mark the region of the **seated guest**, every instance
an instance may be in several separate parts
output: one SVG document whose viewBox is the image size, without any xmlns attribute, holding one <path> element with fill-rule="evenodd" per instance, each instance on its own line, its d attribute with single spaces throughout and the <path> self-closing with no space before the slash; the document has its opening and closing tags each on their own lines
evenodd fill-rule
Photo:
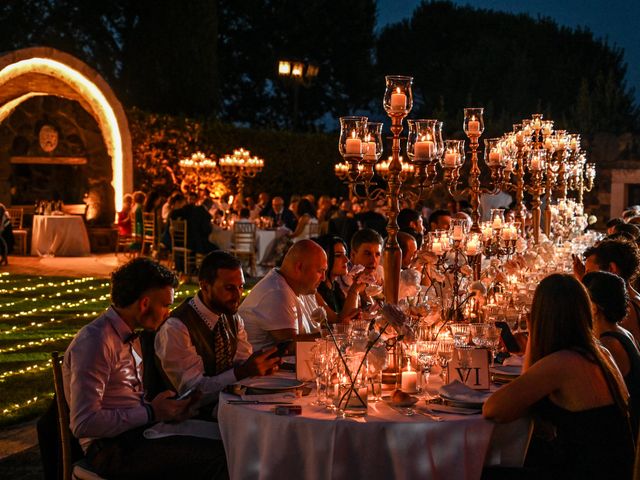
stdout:
<svg viewBox="0 0 640 480">
<path fill-rule="evenodd" d="M 125 194 L 123 197 L 123 203 L 122 210 L 117 213 L 117 218 L 116 225 L 118 229 L 118 234 L 122 237 L 130 237 L 132 234 L 131 209 L 132 211 L 133 198 L 131 194 Z"/>
<path fill-rule="evenodd" d="M 311 234 L 310 230 L 312 224 L 317 225 L 319 220 L 316 217 L 316 212 L 313 206 L 309 200 L 303 197 L 298 203 L 296 213 L 297 222 L 295 230 L 287 235 L 291 241 L 296 242 L 305 239 L 309 239 Z"/>
<path fill-rule="evenodd" d="M 451 211 L 439 209 L 432 212 L 429 218 L 429 231 L 433 232 L 437 230 L 449 230 L 451 222 Z"/>
<path fill-rule="evenodd" d="M 369 229 L 363 229 L 356 232 L 352 238 L 351 245 L 350 260 L 353 265 L 360 265 L 364 267 L 364 270 L 359 278 L 370 286 L 373 287 L 377 286 L 382 287 L 384 280 L 384 272 L 383 268 L 380 264 L 382 249 L 383 239 L 375 230 Z M 353 279 L 343 276 L 340 280 L 340 285 L 346 295 L 352 284 Z M 364 291 L 360 293 L 359 300 L 360 306 L 365 306 L 371 304 L 371 299 L 368 294 Z"/>
<path fill-rule="evenodd" d="M 358 225 L 351 210 L 352 206 L 350 200 L 345 200 L 341 202 L 339 210 L 334 217 L 329 220 L 328 234 L 335 235 L 343 239 L 349 245 L 352 237 L 358 229 Z"/>
<path fill-rule="evenodd" d="M 397 218 L 397 222 L 399 227 L 399 231 L 407 233 L 411 235 L 415 238 L 417 244 L 417 248 L 421 247 L 423 241 L 424 229 L 422 217 L 418 211 L 406 208 L 400 211 Z"/>
<path fill-rule="evenodd" d="M 312 240 L 301 240 L 293 245 L 286 254 L 281 267 L 272 269 L 267 275 L 254 286 L 241 305 L 238 311 L 244 321 L 249 341 L 255 351 L 270 347 L 283 340 L 313 338 L 307 334 L 319 333 L 321 326 L 313 314 L 319 307 L 315 297 L 316 290 L 325 277 L 327 266 L 327 258 L 322 248 Z"/>
<path fill-rule="evenodd" d="M 640 352 L 632 335 L 618 324 L 626 317 L 628 309 L 628 296 L 624 280 L 617 275 L 607 272 L 592 272 L 585 275 L 582 280 L 588 291 L 593 305 L 594 323 L 594 334 L 609 351 L 623 376 L 630 395 L 630 401 L 632 425 L 634 429 L 634 439 L 638 429 L 638 417 L 640 413 Z"/>
<path fill-rule="evenodd" d="M 170 315 L 157 332 L 155 339 L 155 351 L 163 372 L 173 389 L 181 392 L 194 387 L 203 393 L 201 404 L 216 402 L 221 389 L 245 377 L 268 374 L 277 369 L 279 358 L 266 358 L 275 352 L 274 348 L 252 354 L 252 347 L 248 341 L 243 322 L 237 312 L 242 296 L 244 277 L 240 260 L 225 251 L 215 251 L 205 257 L 199 271 L 200 288 L 196 296 L 185 299 Z"/>
<path fill-rule="evenodd" d="M 615 226 L 625 224 L 625 222 L 622 218 L 618 217 L 617 217 L 610 219 L 606 224 L 607 232 L 606 230 L 607 235 L 612 235 L 615 231 Z"/>
<path fill-rule="evenodd" d="M 197 198 L 189 194 L 189 202 L 171 212 L 170 219 L 182 219 L 187 221 L 187 247 L 193 253 L 206 254 L 217 249 L 217 246 L 209 241 L 209 237 L 212 229 L 212 218 L 206 205 L 196 205 L 195 202 Z"/>
<path fill-rule="evenodd" d="M 522 375 L 493 394 L 484 404 L 483 416 L 498 422 L 509 422 L 532 412 L 555 427 L 556 437 L 551 451 L 560 458 L 544 458 L 551 462 L 552 478 L 580 479 L 589 478 L 630 478 L 634 457 L 633 440 L 629 426 L 628 393 L 621 375 L 607 351 L 595 339 L 591 330 L 592 320 L 591 305 L 585 287 L 571 275 L 552 274 L 541 281 L 534 294 L 529 332 Z"/>
<path fill-rule="evenodd" d="M 274 227 L 286 226 L 289 230 L 294 231 L 296 226 L 297 221 L 293 212 L 289 209 L 285 207 L 283 198 L 279 196 L 272 198 L 271 208 L 267 210 L 263 216 L 267 216 L 272 218 Z"/>
<path fill-rule="evenodd" d="M 617 274 L 625 281 L 630 301 L 629 313 L 620 325 L 632 333 L 637 343 L 640 343 L 640 294 L 632 286 L 640 267 L 640 251 L 635 243 L 621 239 L 605 239 L 596 245 L 584 251 L 584 257 L 585 261 L 584 265 L 574 256 L 574 272 L 579 279 L 586 273 L 597 271 L 606 271 Z"/>
<path fill-rule="evenodd" d="M 235 221 L 235 222 L 246 223 L 251 223 L 252 221 L 250 218 L 250 209 L 246 207 L 244 207 L 239 210 L 238 217 Z"/>
<path fill-rule="evenodd" d="M 366 284 L 362 282 L 354 281 L 345 295 L 337 282 L 338 278 L 347 274 L 348 261 L 346 242 L 337 236 L 326 235 L 316 239 L 317 243 L 322 246 L 327 256 L 327 276 L 320 284 L 316 293 L 317 302 L 324 307 L 330 321 L 341 322 L 349 319 L 358 313 L 357 308 L 358 294 L 365 290 Z"/>
<path fill-rule="evenodd" d="M 621 233 L 625 233 L 629 235 L 633 240 L 637 242 L 640 237 L 640 228 L 634 224 L 626 223 L 619 223 L 610 228 L 607 229 L 608 236 L 610 237 L 616 234 Z"/>
<path fill-rule="evenodd" d="M 402 268 L 405 269 L 410 267 L 415 254 L 418 249 L 416 238 L 412 235 L 408 233 L 400 231 L 402 232 L 398 232 L 397 238 L 400 248 L 402 255 Z"/>
<path fill-rule="evenodd" d="M 143 353 L 135 329 L 156 330 L 164 320 L 173 301 L 177 280 L 173 273 L 161 265 L 146 258 L 137 258 L 113 271 L 111 293 L 112 305 L 107 311 L 79 331 L 65 352 L 62 370 L 66 397 L 70 410 L 70 429 L 79 440 L 89 462 L 98 474 L 107 478 L 225 478 L 227 474 L 224 450 L 221 442 L 188 436 L 175 436 L 149 440 L 142 433 L 153 422 L 178 422 L 190 416 L 191 400 L 174 400 L 175 392 L 168 390 L 157 395 L 150 403 L 146 402 L 142 383 L 143 373 Z"/>
</svg>

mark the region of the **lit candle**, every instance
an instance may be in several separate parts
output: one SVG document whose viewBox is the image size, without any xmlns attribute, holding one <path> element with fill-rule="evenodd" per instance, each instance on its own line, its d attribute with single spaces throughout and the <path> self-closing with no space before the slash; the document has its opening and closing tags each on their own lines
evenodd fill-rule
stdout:
<svg viewBox="0 0 640 480">
<path fill-rule="evenodd" d="M 457 164 L 457 154 L 455 153 L 446 153 L 444 159 L 444 165 L 447 167 L 455 167 Z"/>
<path fill-rule="evenodd" d="M 553 148 L 553 144 L 550 138 L 547 138 L 544 143 L 545 149 L 550 150 L 554 149 Z"/>
<path fill-rule="evenodd" d="M 417 372 L 411 371 L 411 367 L 410 362 L 407 367 L 407 370 L 402 372 L 401 383 L 401 391 L 408 393 L 415 393 L 417 390 Z"/>
<path fill-rule="evenodd" d="M 489 154 L 489 165 L 497 165 L 501 163 L 502 157 L 502 153 L 497 149 L 492 149 Z"/>
<path fill-rule="evenodd" d="M 461 225 L 454 225 L 453 230 L 452 236 L 453 240 L 457 240 L 458 241 L 463 239 L 464 235 L 463 229 Z"/>
<path fill-rule="evenodd" d="M 480 123 L 476 118 L 475 116 L 472 116 L 470 120 L 468 121 L 467 130 L 468 133 L 475 133 L 475 134 L 479 133 L 480 127 Z"/>
<path fill-rule="evenodd" d="M 503 225 L 503 224 L 502 220 L 500 216 L 495 216 L 493 220 L 493 224 L 492 225 L 493 229 L 501 229 Z"/>
<path fill-rule="evenodd" d="M 539 157 L 536 156 L 531 159 L 530 169 L 534 171 L 537 171 L 541 169 L 541 165 Z"/>
<path fill-rule="evenodd" d="M 369 141 L 364 143 L 364 159 L 367 160 L 375 160 L 376 158 L 376 143 L 374 142 Z"/>
<path fill-rule="evenodd" d="M 432 157 L 434 148 L 434 142 L 428 137 L 423 136 L 421 140 L 416 142 L 414 149 L 414 154 L 416 159 L 428 159 Z"/>
<path fill-rule="evenodd" d="M 358 154 L 358 155 L 362 153 L 362 143 L 360 139 L 356 138 L 356 134 L 355 130 L 352 134 L 351 138 L 347 138 L 346 141 L 345 150 L 347 154 Z"/>
<path fill-rule="evenodd" d="M 407 98 L 405 94 L 401 92 L 400 88 L 397 86 L 396 93 L 391 93 L 390 107 L 392 111 L 402 111 L 406 110 L 406 106 Z"/>
<path fill-rule="evenodd" d="M 472 238 L 468 240 L 466 247 L 466 254 L 469 255 L 475 255 L 478 253 L 479 243 L 477 239 L 477 237 L 472 237 Z"/>
<path fill-rule="evenodd" d="M 432 245 L 432 252 L 437 255 L 439 255 L 443 252 L 442 245 L 439 241 L 434 241 Z"/>
</svg>

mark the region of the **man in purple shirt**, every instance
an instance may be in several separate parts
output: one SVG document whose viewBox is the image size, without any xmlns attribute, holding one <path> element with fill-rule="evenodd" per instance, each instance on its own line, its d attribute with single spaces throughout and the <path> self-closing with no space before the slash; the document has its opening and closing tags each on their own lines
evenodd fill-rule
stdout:
<svg viewBox="0 0 640 480">
<path fill-rule="evenodd" d="M 165 319 L 173 302 L 177 279 L 170 270 L 146 258 L 137 258 L 118 268 L 112 275 L 111 297 L 113 304 L 106 312 L 79 331 L 65 353 L 63 368 L 65 394 L 70 410 L 70 426 L 73 434 L 78 438 L 87 458 L 98 474 L 110 478 L 227 478 L 224 450 L 220 441 L 186 436 L 173 436 L 150 440 L 143 436 L 144 430 L 154 422 L 178 422 L 191 416 L 192 399 L 174 400 L 175 392 L 168 390 L 159 394 L 149 403 L 144 399 L 142 352 L 139 339 L 133 329 L 156 330 Z"/>
</svg>

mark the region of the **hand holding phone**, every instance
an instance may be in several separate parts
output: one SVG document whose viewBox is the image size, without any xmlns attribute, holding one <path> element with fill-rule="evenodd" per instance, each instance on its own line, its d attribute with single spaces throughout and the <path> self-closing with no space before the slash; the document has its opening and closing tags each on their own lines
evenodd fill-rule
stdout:
<svg viewBox="0 0 640 480">
<path fill-rule="evenodd" d="M 286 352 L 288 348 L 293 342 L 293 340 L 287 340 L 280 342 L 276 345 L 277 350 L 266 358 L 270 358 L 283 357 Z"/>
<path fill-rule="evenodd" d="M 513 353 L 522 353 L 522 350 L 517 340 L 511 331 L 510 327 L 507 323 L 502 321 L 497 321 L 499 322 L 495 322 L 495 326 L 501 328 L 501 338 L 508 352 Z"/>
<path fill-rule="evenodd" d="M 194 393 L 196 389 L 194 388 L 190 388 L 173 398 L 175 400 L 183 400 L 188 398 Z"/>
</svg>

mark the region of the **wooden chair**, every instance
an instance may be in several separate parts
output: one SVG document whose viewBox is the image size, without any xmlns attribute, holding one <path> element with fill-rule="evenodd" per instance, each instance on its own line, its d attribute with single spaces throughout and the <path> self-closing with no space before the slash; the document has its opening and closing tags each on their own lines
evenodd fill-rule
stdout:
<svg viewBox="0 0 640 480">
<path fill-rule="evenodd" d="M 257 257 L 256 246 L 256 227 L 255 223 L 249 222 L 235 222 L 233 229 L 233 247 L 230 252 L 239 258 L 249 258 L 250 271 L 252 276 L 256 276 L 256 261 Z"/>
<path fill-rule="evenodd" d="M 28 229 L 24 229 L 23 226 L 24 208 L 6 208 L 11 222 L 14 239 L 20 255 L 28 255 L 27 245 Z"/>
<path fill-rule="evenodd" d="M 73 438 L 70 428 L 70 424 L 69 409 L 66 401 L 63 384 L 62 368 L 61 368 L 63 357 L 56 352 L 52 352 L 51 357 L 53 370 L 54 386 L 55 391 L 62 452 L 62 466 L 63 480 L 93 480 L 103 478 L 90 470 L 90 466 L 87 461 L 83 459 L 73 464 L 72 446 L 71 443 Z"/>
<path fill-rule="evenodd" d="M 134 240 L 132 235 L 121 235 L 118 230 L 115 253 L 117 257 L 120 252 L 124 252 L 128 256 L 132 256 L 134 252 L 131 250 L 131 246 Z"/>
<path fill-rule="evenodd" d="M 141 239 L 141 245 L 140 254 L 144 256 L 145 250 L 145 244 L 150 246 L 149 253 L 151 254 L 152 250 L 154 250 L 156 246 L 156 232 L 155 215 L 152 211 L 147 213 L 143 213 L 143 229 Z"/>
<path fill-rule="evenodd" d="M 185 274 L 188 275 L 191 269 L 192 259 L 191 251 L 187 246 L 188 237 L 187 224 L 187 220 L 177 219 L 171 219 L 169 228 L 171 239 L 171 243 L 172 247 L 171 252 L 171 266 L 175 271 L 178 257 L 183 259 L 183 269 Z"/>
<path fill-rule="evenodd" d="M 316 238 L 320 236 L 320 224 L 316 222 L 311 222 L 308 224 L 309 228 L 309 238 Z"/>
</svg>

